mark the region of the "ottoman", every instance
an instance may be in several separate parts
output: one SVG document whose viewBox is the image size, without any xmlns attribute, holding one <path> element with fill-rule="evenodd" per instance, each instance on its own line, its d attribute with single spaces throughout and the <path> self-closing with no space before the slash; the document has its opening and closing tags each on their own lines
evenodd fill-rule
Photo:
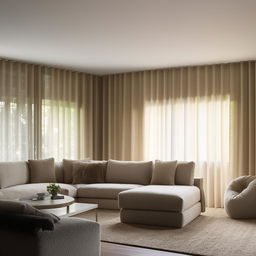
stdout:
<svg viewBox="0 0 256 256">
<path fill-rule="evenodd" d="M 225 193 L 224 200 L 224 207 L 227 213 L 231 218 L 238 219 L 255 219 L 256 217 L 256 176 L 241 176 L 232 181 L 229 185 Z"/>
<path fill-rule="evenodd" d="M 148 185 L 119 193 L 119 205 L 121 222 L 125 223 L 144 224 L 148 225 L 165 226 L 179 228 L 183 227 L 199 216 L 201 212 L 200 193 L 200 189 L 195 186 L 167 185 Z"/>
</svg>

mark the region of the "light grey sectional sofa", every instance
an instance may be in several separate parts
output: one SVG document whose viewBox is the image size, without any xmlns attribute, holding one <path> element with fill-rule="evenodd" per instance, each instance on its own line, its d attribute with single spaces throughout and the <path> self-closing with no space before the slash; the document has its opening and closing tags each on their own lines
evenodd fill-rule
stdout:
<svg viewBox="0 0 256 256">
<path fill-rule="evenodd" d="M 170 213 L 163 219 L 173 218 L 174 214 L 179 220 L 179 227 L 183 226 L 199 215 L 201 211 L 204 211 L 205 206 L 202 179 L 194 179 L 194 170 L 189 169 L 184 163 L 178 163 L 175 178 L 175 186 L 149 186 L 152 174 L 152 162 L 129 162 L 109 160 L 104 183 L 86 184 L 76 184 L 74 185 L 65 183 L 64 171 L 62 163 L 55 163 L 56 182 L 63 188 L 67 189 L 70 196 L 75 197 L 77 202 L 93 203 L 97 203 L 99 208 L 116 209 L 121 208 L 121 221 L 130 223 L 135 222 L 141 223 L 140 219 L 143 219 L 142 215 L 148 212 L 147 217 L 150 221 L 144 224 L 160 224 L 162 223 L 151 221 L 156 217 L 152 216 L 157 212 L 163 214 L 166 212 Z M 2 162 L 0 165 L 0 199 L 15 199 L 32 195 L 41 192 L 46 192 L 46 187 L 49 183 L 30 183 L 30 179 L 29 170 L 27 162 Z M 172 221 L 168 221 L 168 226 L 172 226 Z M 118 206 L 118 195 L 120 201 Z M 182 217 L 187 216 L 186 220 Z M 136 215 L 137 217 L 130 217 Z"/>
</svg>

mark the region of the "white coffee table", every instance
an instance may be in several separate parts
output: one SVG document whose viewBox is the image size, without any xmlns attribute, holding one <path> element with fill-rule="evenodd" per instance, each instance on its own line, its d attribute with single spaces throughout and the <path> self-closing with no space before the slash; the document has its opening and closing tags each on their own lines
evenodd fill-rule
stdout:
<svg viewBox="0 0 256 256">
<path fill-rule="evenodd" d="M 91 210 L 95 210 L 96 216 L 96 221 L 98 221 L 97 210 L 98 206 L 97 204 L 77 203 L 76 203 L 74 198 L 69 196 L 64 195 L 64 199 L 56 199 L 54 200 L 50 198 L 50 196 L 45 198 L 44 200 L 39 200 L 35 201 L 30 199 L 20 199 L 20 200 L 30 204 L 31 205 L 36 208 L 49 213 L 49 212 L 55 214 L 56 216 L 63 217 L 68 217 L 76 215 Z"/>
<path fill-rule="evenodd" d="M 76 203 L 76 202 L 67 207 L 57 208 L 53 209 L 53 208 L 49 209 L 45 209 L 41 210 L 43 211 L 54 214 L 59 217 L 69 217 L 85 212 L 92 210 L 95 210 L 95 217 L 96 223 L 98 220 L 98 216 L 97 212 L 98 204 L 80 203 Z"/>
</svg>

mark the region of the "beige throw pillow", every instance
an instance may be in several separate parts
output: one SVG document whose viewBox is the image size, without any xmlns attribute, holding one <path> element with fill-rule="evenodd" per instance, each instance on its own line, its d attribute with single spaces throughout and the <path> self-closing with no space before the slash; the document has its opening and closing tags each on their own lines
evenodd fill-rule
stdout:
<svg viewBox="0 0 256 256">
<path fill-rule="evenodd" d="M 175 177 L 175 184 L 178 185 L 194 185 L 194 177 L 195 163 L 193 162 L 178 162 L 177 165 Z"/>
<path fill-rule="evenodd" d="M 70 184 L 73 182 L 73 164 L 77 162 L 89 162 L 90 160 L 90 158 L 86 158 L 83 160 L 73 160 L 63 159 L 63 166 L 64 178 L 64 182 Z"/>
<path fill-rule="evenodd" d="M 152 175 L 151 184 L 154 185 L 174 185 L 175 183 L 175 174 L 177 163 L 177 161 L 164 161 L 156 160 L 155 163 Z"/>
<path fill-rule="evenodd" d="M 74 163 L 73 168 L 73 184 L 85 184 L 100 183 L 104 183 L 105 181 L 105 177 L 107 165 L 107 161 L 102 161 L 104 162 L 100 162 L 80 163 Z"/>
<path fill-rule="evenodd" d="M 55 171 L 54 158 L 48 158 L 50 159 L 36 160 L 28 160 L 30 172 L 30 179 L 31 183 L 52 183 L 56 182 Z"/>
</svg>

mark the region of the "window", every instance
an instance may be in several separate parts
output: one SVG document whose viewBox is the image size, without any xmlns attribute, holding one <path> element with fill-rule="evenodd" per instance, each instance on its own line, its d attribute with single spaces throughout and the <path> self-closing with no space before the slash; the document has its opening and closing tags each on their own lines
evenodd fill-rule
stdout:
<svg viewBox="0 0 256 256">
<path fill-rule="evenodd" d="M 5 161 L 26 160 L 32 156 L 33 152 L 33 145 L 29 142 L 33 141 L 33 111 L 32 106 L 30 106 L 25 102 L 19 102 L 18 99 L 12 98 L 4 101 L 0 101 L 0 157 L 1 161 Z"/>
<path fill-rule="evenodd" d="M 47 100 L 43 100 L 42 103 L 42 158 L 50 157 L 54 156 L 56 160 L 61 160 L 65 157 L 73 159 L 77 158 L 76 153 L 76 112 L 75 103 L 73 103 L 62 101 Z"/>
<path fill-rule="evenodd" d="M 193 99 L 193 98 L 173 100 L 165 103 L 157 102 L 152 104 L 148 103 L 145 109 L 145 124 L 144 122 L 145 141 L 144 145 L 145 159 L 159 159 L 168 160 L 173 159 L 194 161 L 198 163 L 208 162 L 209 163 L 229 163 L 229 96 L 223 98 L 205 98 Z"/>
</svg>

